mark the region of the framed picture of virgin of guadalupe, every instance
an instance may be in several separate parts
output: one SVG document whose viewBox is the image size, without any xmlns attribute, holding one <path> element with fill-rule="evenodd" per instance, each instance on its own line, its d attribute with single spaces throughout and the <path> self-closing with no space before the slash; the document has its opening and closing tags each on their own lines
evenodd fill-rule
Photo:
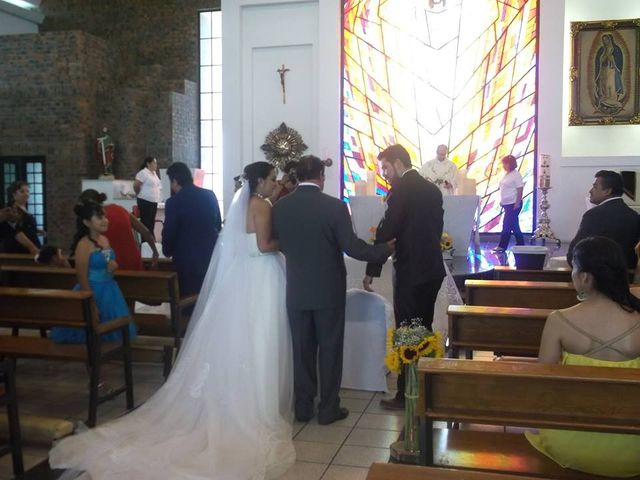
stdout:
<svg viewBox="0 0 640 480">
<path fill-rule="evenodd" d="M 640 124 L 640 18 L 630 20 L 613 20 L 590 22 L 571 22 L 572 54 L 570 73 L 571 101 L 569 116 L 569 125 L 593 125 Z"/>
</svg>

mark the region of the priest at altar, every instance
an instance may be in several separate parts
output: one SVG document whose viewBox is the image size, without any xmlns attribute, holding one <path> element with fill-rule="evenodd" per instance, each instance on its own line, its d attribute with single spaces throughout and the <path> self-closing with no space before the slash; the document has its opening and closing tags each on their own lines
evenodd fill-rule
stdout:
<svg viewBox="0 0 640 480">
<path fill-rule="evenodd" d="M 424 163 L 420 170 L 420 174 L 425 178 L 438 186 L 443 195 L 455 195 L 459 184 L 459 170 L 455 163 L 448 159 L 448 147 L 443 144 L 437 147 L 436 153 L 436 157 Z"/>
</svg>

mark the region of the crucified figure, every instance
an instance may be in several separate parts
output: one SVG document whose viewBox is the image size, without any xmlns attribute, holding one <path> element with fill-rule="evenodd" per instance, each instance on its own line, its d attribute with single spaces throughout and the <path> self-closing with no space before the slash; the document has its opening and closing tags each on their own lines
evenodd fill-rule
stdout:
<svg viewBox="0 0 640 480">
<path fill-rule="evenodd" d="M 282 65 L 277 71 L 280 77 L 280 81 L 282 90 L 283 104 L 286 104 L 286 96 L 285 77 L 286 73 L 290 71 L 290 69 L 285 67 L 284 63 Z"/>
</svg>

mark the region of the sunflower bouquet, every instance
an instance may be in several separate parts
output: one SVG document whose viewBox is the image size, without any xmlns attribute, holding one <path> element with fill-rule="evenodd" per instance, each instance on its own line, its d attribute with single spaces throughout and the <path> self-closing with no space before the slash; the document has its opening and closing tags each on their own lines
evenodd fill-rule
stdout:
<svg viewBox="0 0 640 480">
<path fill-rule="evenodd" d="M 389 370 L 399 373 L 403 367 L 405 371 L 405 425 L 404 448 L 410 452 L 418 452 L 418 435 L 415 414 L 418 396 L 418 384 L 417 363 L 420 357 L 442 357 L 444 353 L 442 338 L 439 332 L 432 332 L 422 324 L 422 319 L 416 318 L 402 324 L 396 329 L 389 329 L 387 335 L 387 354 L 385 358 L 385 363 Z"/>
<path fill-rule="evenodd" d="M 387 354 L 385 358 L 385 365 L 393 372 L 399 373 L 402 366 L 416 363 L 420 357 L 439 357 L 443 356 L 443 350 L 441 334 L 438 332 L 433 333 L 424 326 L 421 319 L 417 318 L 404 323 L 396 329 L 390 328 L 387 333 Z"/>
</svg>

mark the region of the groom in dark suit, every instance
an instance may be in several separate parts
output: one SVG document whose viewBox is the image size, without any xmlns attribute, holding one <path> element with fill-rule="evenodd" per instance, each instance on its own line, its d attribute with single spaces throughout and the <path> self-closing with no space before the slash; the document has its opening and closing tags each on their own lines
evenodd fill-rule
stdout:
<svg viewBox="0 0 640 480">
<path fill-rule="evenodd" d="M 318 409 L 318 423 L 325 425 L 347 417 L 348 410 L 340 407 L 339 393 L 342 375 L 346 293 L 346 270 L 343 253 L 362 261 L 384 262 L 392 252 L 394 241 L 372 246 L 355 236 L 347 206 L 340 200 L 322 193 L 325 178 L 323 161 L 313 155 L 300 158 L 296 172 L 299 184 L 295 191 L 278 201 L 273 208 L 273 235 L 280 240 L 280 248 L 286 257 L 287 283 L 287 308 L 293 343 L 294 367 L 295 415 L 298 421 L 309 421 L 314 415 L 314 401 L 317 391 L 316 360 L 319 356 L 320 402 Z"/>
<path fill-rule="evenodd" d="M 421 318 L 425 326 L 431 330 L 435 302 L 445 274 L 440 245 L 443 228 L 443 201 L 441 192 L 436 185 L 424 179 L 412 166 L 409 154 L 402 145 L 392 145 L 378 155 L 384 176 L 392 187 L 387 200 L 387 210 L 376 231 L 376 243 L 383 243 L 393 238 L 397 239 L 396 252 L 394 260 L 395 281 L 394 286 L 394 310 L 396 326 L 416 318 Z M 390 409 L 404 409 L 404 376 L 402 372 L 398 378 L 397 393 L 394 399 L 381 401 L 381 406 Z M 365 289 L 370 291 L 373 277 L 379 277 L 382 269 L 382 263 L 369 263 L 363 283 Z"/>
</svg>

